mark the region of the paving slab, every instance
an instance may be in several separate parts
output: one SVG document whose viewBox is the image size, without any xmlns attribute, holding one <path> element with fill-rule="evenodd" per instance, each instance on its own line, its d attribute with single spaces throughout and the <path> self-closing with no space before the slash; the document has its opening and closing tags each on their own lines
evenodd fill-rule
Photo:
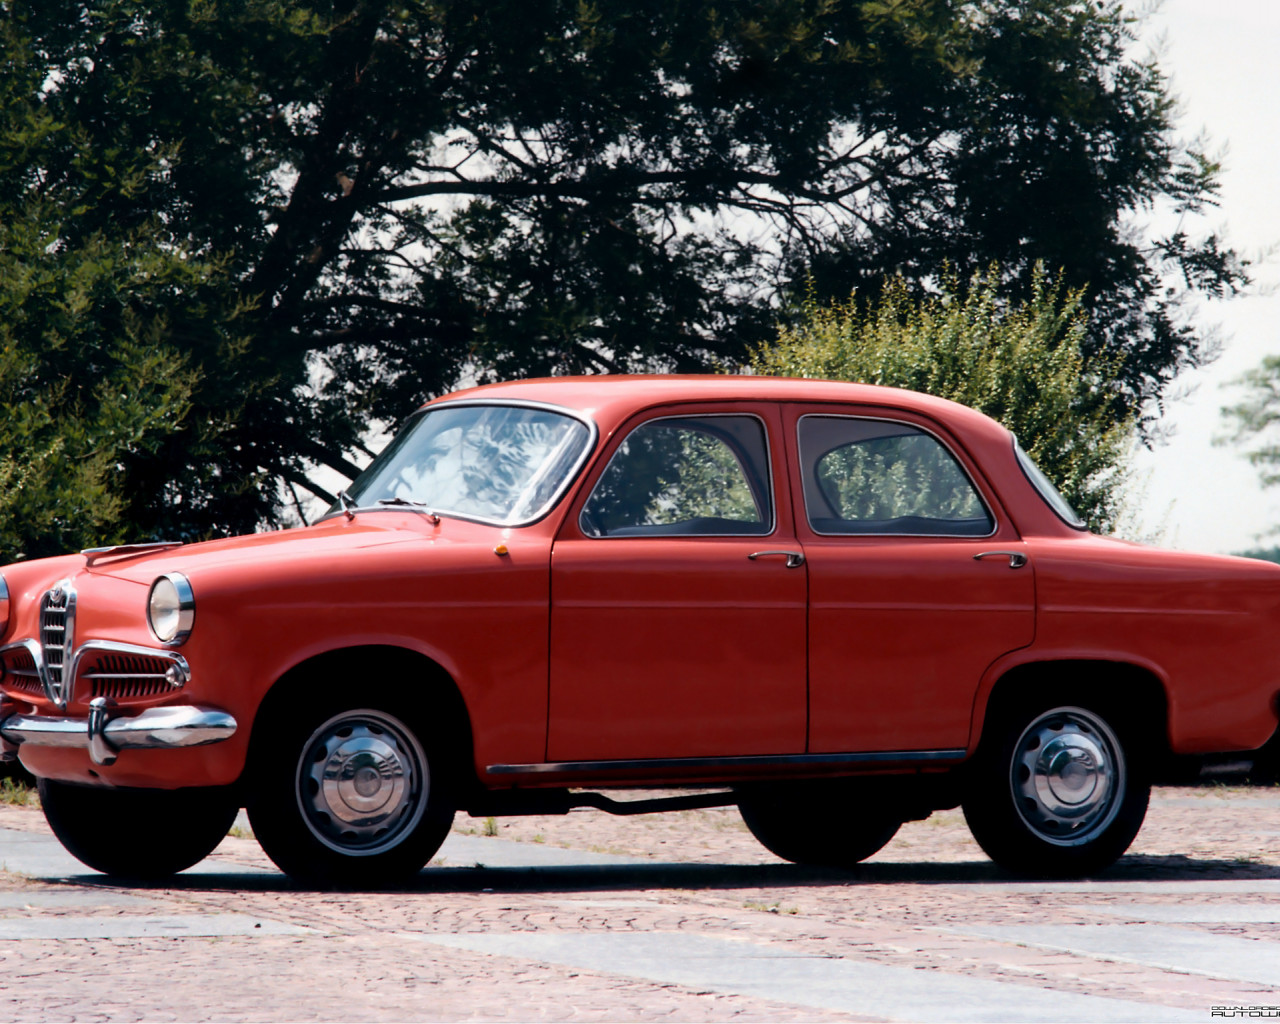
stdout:
<svg viewBox="0 0 1280 1024">
<path fill-rule="evenodd" d="M 0 891 L 0 911 L 28 909 L 54 910 L 59 911 L 93 909 L 141 909 L 155 906 L 155 900 L 109 888 L 68 888 L 55 891 Z"/>
<path fill-rule="evenodd" d="M 464 836 L 454 833 L 447 838 L 430 869 L 518 868 L 525 869 L 577 867 L 632 866 L 661 867 L 663 863 L 652 859 L 508 841 L 496 838 Z M 95 878 L 102 877 L 68 853 L 57 840 L 48 834 L 0 828 L 0 869 L 40 879 Z M 250 864 L 229 865 L 224 862 L 207 860 L 183 872 L 184 876 L 249 874 L 258 875 L 277 873 L 273 868 Z"/>
<path fill-rule="evenodd" d="M 1280 924 L 1280 903 L 1264 904 L 1235 904 L 1211 903 L 1191 905 L 1163 904 L 1095 904 L 1074 906 L 1069 909 L 1085 913 L 1121 917 L 1134 922 L 1152 922 L 1198 924 Z"/>
<path fill-rule="evenodd" d="M 789 1004 L 868 1015 L 890 1021 L 951 1022 L 1141 1022 L 1204 1021 L 1205 1014 L 1170 1007 L 934 972 L 929 973 L 832 956 L 808 955 L 739 939 L 677 933 L 550 934 L 527 932 L 503 934 L 423 934 L 412 936 L 432 944 L 672 984 L 768 999 Z"/>
<path fill-rule="evenodd" d="M 257 917 L 231 913 L 206 913 L 185 915 L 53 916 L 0 919 L 0 940 L 49 939 L 65 940 L 73 939 L 172 938 L 280 935 L 301 936 L 315 934 L 314 930 Z"/>
<path fill-rule="evenodd" d="M 1062 894 L 1119 895 L 1166 895 L 1170 896 L 1224 894 L 1280 894 L 1280 879 L 1271 878 L 1159 881 L 1142 881 L 1109 878 L 1091 881 L 1065 882 L 985 882 L 982 889 L 994 893 L 1040 895 Z M 970 892 L 975 888 L 971 882 L 960 885 L 941 881 L 935 885 L 939 891 Z"/>
<path fill-rule="evenodd" d="M 1268 986 L 1280 986 L 1280 942 L 1242 938 L 1199 930 L 1143 924 L 1107 925 L 978 925 L 955 930 L 967 934 L 1109 960 Z"/>
<path fill-rule="evenodd" d="M 432 867 L 453 867 L 524 868 L 584 866 L 661 865 L 660 861 L 648 858 L 576 849 L 564 849 L 556 846 L 525 842 L 514 842 L 494 837 L 477 837 L 451 833 L 432 863 Z"/>
<path fill-rule="evenodd" d="M 60 843 L 49 834 L 4 828 L 0 828 L 0 870 L 41 878 L 72 876 L 90 873 L 90 869 L 66 852 Z"/>
</svg>

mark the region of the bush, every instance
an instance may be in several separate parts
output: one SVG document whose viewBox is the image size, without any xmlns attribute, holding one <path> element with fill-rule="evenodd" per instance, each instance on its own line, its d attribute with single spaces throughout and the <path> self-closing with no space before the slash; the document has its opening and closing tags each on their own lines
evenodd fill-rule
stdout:
<svg viewBox="0 0 1280 1024">
<path fill-rule="evenodd" d="M 876 301 L 864 302 L 855 294 L 847 303 L 825 306 L 809 299 L 793 324 L 781 327 L 776 339 L 754 352 L 749 367 L 757 374 L 845 380 L 905 388 L 953 400 L 981 411 L 1005 425 L 1095 532 L 1111 532 L 1120 513 L 1125 462 L 1135 437 L 1136 417 L 1122 411 L 1115 397 L 1120 365 L 1099 361 L 1086 363 L 1080 351 L 1087 324 L 1080 291 L 1065 291 L 1038 268 L 1028 300 L 1014 304 L 997 296 L 998 271 L 994 268 L 964 289 L 952 274 L 944 277 L 941 295 L 916 299 L 902 279 L 888 279 Z"/>
</svg>

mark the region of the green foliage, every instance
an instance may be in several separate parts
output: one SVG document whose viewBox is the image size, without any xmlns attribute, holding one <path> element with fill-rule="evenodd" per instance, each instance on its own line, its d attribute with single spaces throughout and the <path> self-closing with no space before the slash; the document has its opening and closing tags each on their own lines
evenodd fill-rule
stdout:
<svg viewBox="0 0 1280 1024">
<path fill-rule="evenodd" d="M 279 480 L 333 498 L 311 473 L 317 465 L 351 476 L 369 418 L 393 425 L 420 400 L 448 389 L 461 378 L 640 369 L 696 370 L 740 359 L 771 331 L 777 293 L 810 276 L 820 297 L 843 296 L 898 272 L 914 293 L 928 292 L 946 261 L 962 282 L 997 259 L 1001 295 L 1028 299 L 1037 258 L 1062 271 L 1091 314 L 1077 341 L 1090 358 L 1117 366 L 1117 413 L 1153 396 L 1202 349 L 1187 299 L 1239 288 L 1245 268 L 1216 236 L 1190 233 L 1216 198 L 1216 163 L 1174 139 L 1166 81 L 1156 64 L 1133 59 L 1135 25 L 1119 0 L 643 0 L 0 0 L 0 54 L 5 70 L 0 219 L 49 240 L 55 265 L 98 240 L 119 312 L 100 296 L 75 307 L 77 270 L 63 263 L 69 309 L 119 339 L 129 307 L 138 336 L 163 338 L 190 373 L 184 411 L 112 462 L 114 492 L 139 535 L 187 536 L 248 529 L 280 520 Z M 68 338 L 59 363 L 79 386 L 50 402 L 69 410 L 111 363 Z M 1154 239 L 1134 227 L 1155 203 L 1181 211 L 1185 232 Z M 157 279 L 134 260 L 144 250 L 169 269 Z M 43 249 L 13 254 L 28 271 L 44 265 Z M 49 353 L 24 347 L 43 367 Z"/>
<path fill-rule="evenodd" d="M 1246 458 L 1257 468 L 1264 488 L 1280 485 L 1280 356 L 1268 356 L 1255 368 L 1244 375 L 1237 383 L 1246 389 L 1246 397 L 1238 404 L 1223 409 L 1224 416 L 1233 429 L 1229 439 L 1245 447 Z"/>
<path fill-rule="evenodd" d="M 0 804 L 15 806 L 39 806 L 39 799 L 37 791 L 31 783 L 24 779 L 10 776 L 0 778 Z"/>
<path fill-rule="evenodd" d="M 877 300 L 824 305 L 810 298 L 794 322 L 781 329 L 776 340 L 759 348 L 752 357 L 751 368 L 759 374 L 846 380 L 911 389 L 960 402 L 1001 421 L 1095 531 L 1106 532 L 1113 528 L 1121 505 L 1122 464 L 1136 428 L 1132 416 L 1117 415 L 1113 400 L 1119 367 L 1105 360 L 1085 361 L 1080 350 L 1087 328 L 1080 292 L 1065 290 L 1036 269 L 1027 301 L 1010 303 L 999 298 L 999 275 L 994 269 L 962 288 L 954 275 L 944 278 L 942 296 L 916 300 L 903 279 L 889 279 Z"/>
<path fill-rule="evenodd" d="M 0 23 L 6 71 L 0 78 L 0 170 L 13 187 L 0 194 L 0 562 L 123 540 L 129 535 L 127 461 L 153 457 L 184 421 L 197 379 L 171 343 L 170 306 L 174 294 L 200 284 L 208 267 L 183 253 L 154 219 L 107 231 L 89 230 L 81 220 L 91 192 L 96 202 L 141 188 L 155 160 L 124 164 L 116 153 L 77 153 L 78 172 L 61 181 L 49 170 L 62 152 L 66 129 L 31 99 L 42 83 L 9 26 Z"/>
<path fill-rule="evenodd" d="M 1241 557 L 1253 558 L 1272 562 L 1280 564 L 1280 547 L 1274 547 L 1269 549 L 1255 549 L 1237 553 Z"/>
</svg>

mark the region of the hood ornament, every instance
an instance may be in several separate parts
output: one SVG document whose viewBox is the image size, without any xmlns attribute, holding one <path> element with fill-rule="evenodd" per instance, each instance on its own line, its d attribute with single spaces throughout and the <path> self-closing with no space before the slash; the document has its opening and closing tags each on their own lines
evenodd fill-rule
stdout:
<svg viewBox="0 0 1280 1024">
<path fill-rule="evenodd" d="M 80 553 L 86 557 L 86 565 L 90 565 L 96 560 L 102 558 L 147 553 L 181 546 L 185 543 L 181 541 L 159 541 L 151 542 L 126 544 L 82 549 Z"/>
</svg>

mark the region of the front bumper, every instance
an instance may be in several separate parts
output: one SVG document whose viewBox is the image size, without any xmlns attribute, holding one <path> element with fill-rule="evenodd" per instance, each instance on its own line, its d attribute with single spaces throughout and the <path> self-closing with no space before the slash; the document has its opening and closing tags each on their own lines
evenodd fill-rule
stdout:
<svg viewBox="0 0 1280 1024">
<path fill-rule="evenodd" d="M 95 765 L 112 765 L 122 749 L 167 749 L 208 745 L 226 740 L 235 734 L 238 725 L 232 715 L 217 709 L 192 706 L 171 706 L 147 709 L 134 716 L 110 717 L 114 704 L 107 698 L 99 697 L 90 702 L 88 718 L 18 714 L 12 701 L 0 698 L 0 760 L 13 760 L 21 744 L 68 748 L 87 748 Z"/>
</svg>

